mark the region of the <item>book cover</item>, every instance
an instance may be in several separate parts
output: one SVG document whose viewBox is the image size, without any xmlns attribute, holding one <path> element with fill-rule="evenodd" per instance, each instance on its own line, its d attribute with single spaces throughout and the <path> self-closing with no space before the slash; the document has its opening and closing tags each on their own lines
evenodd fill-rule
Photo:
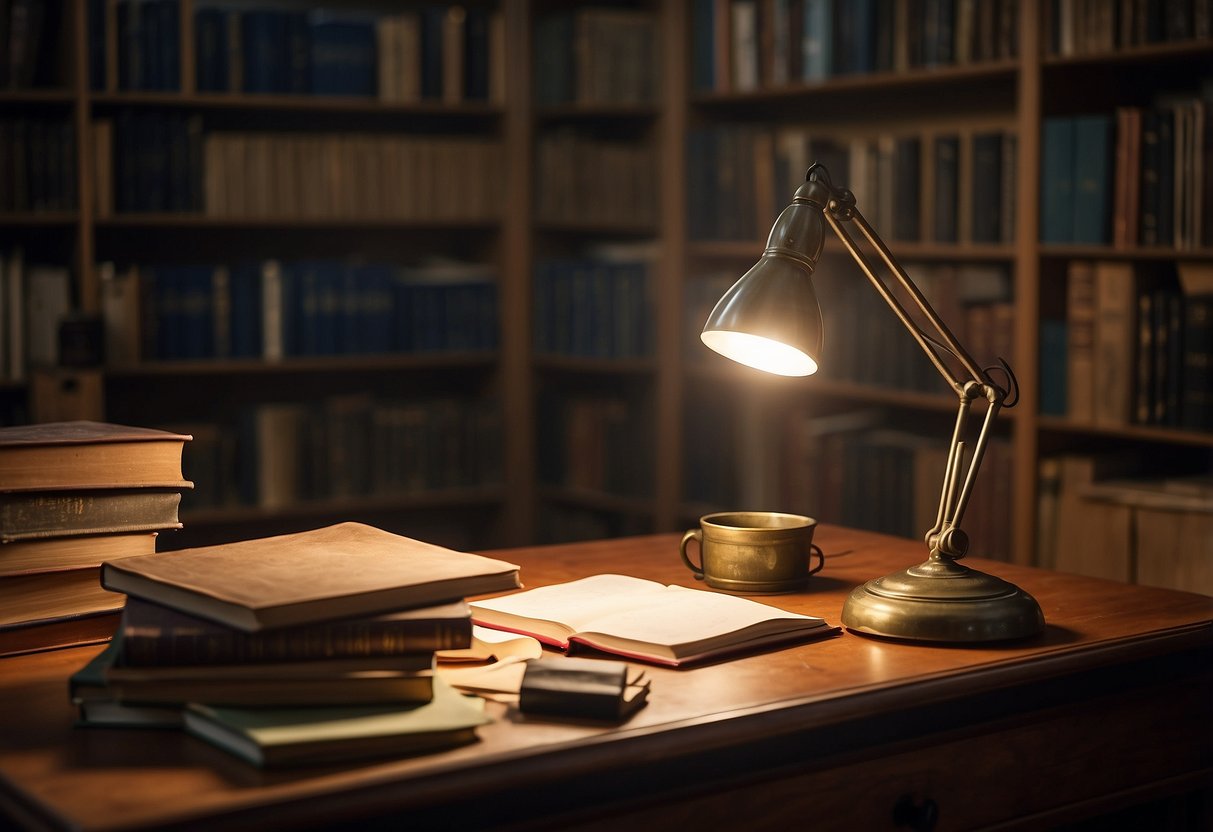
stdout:
<svg viewBox="0 0 1213 832">
<path fill-rule="evenodd" d="M 416 707 L 358 707 L 237 709 L 191 704 L 185 712 L 186 732 L 216 745 L 257 766 L 269 767 L 332 763 L 379 756 L 411 754 L 475 741 L 475 728 L 490 721 L 484 712 L 484 699 L 460 695 L 439 678 L 434 680 L 432 701 Z"/>
<path fill-rule="evenodd" d="M 59 538 L 122 532 L 150 531 L 182 528 L 178 515 L 181 493 L 177 490 L 149 488 L 139 489 L 87 490 L 66 492 L 46 491 L 0 492 L 0 542 L 54 537 Z"/>
<path fill-rule="evenodd" d="M 107 561 L 103 567 L 103 586 L 250 632 L 268 628 L 426 606 L 481 593 L 518 588 L 517 566 L 499 560 L 455 551 L 357 523 L 344 523 L 311 531 L 149 556 Z"/>
<path fill-rule="evenodd" d="M 120 628 L 123 643 L 122 662 L 124 666 L 197 665 L 294 662 L 323 658 L 382 657 L 469 647 L 472 629 L 469 607 L 462 601 L 382 615 L 264 630 L 250 634 L 138 598 L 128 598 Z"/>
<path fill-rule="evenodd" d="M 960 141 L 958 135 L 936 136 L 933 143 L 934 156 L 933 238 L 935 242 L 955 243 L 958 238 L 958 210 L 960 175 L 959 170 Z"/>
<path fill-rule="evenodd" d="M 1096 288 L 1094 265 L 1087 261 L 1070 261 L 1067 275 L 1067 364 L 1066 375 L 1070 382 L 1067 399 L 1067 416 L 1076 421 L 1093 421 L 1095 410 Z"/>
<path fill-rule="evenodd" d="M 1094 419 L 1097 424 L 1122 425 L 1130 423 L 1133 411 L 1133 399 L 1137 337 L 1135 316 L 1137 307 L 1137 283 L 1132 263 L 1096 262 L 1095 267 L 1095 286 Z"/>
<path fill-rule="evenodd" d="M 87 421 L 72 421 L 0 428 L 0 491 L 153 486 L 187 488 L 192 486 L 182 478 L 181 457 L 184 444 L 191 437 L 148 428 L 134 427 Z"/>
<path fill-rule="evenodd" d="M 970 239 L 976 243 L 995 243 L 1004 241 L 1001 216 L 1002 200 L 1001 196 L 1004 134 L 1000 132 L 977 133 L 972 140 L 971 216 Z"/>
<path fill-rule="evenodd" d="M 1109 242 L 1109 223 L 1111 214 L 1110 179 L 1111 165 L 1111 116 L 1107 115 L 1078 116 L 1073 119 L 1074 160 L 1073 165 L 1072 238 L 1070 242 L 1099 245 Z"/>
<path fill-rule="evenodd" d="M 1045 243 L 1073 243 L 1074 233 L 1074 172 L 1075 120 L 1069 117 L 1050 117 L 1044 119 L 1042 145 L 1040 227 L 1041 241 Z"/>
<path fill-rule="evenodd" d="M 149 554 L 155 551 L 156 532 L 147 531 L 77 536 L 56 536 L 14 540 L 0 545 L 0 576 L 18 575 L 87 567 L 97 567 L 105 558 Z"/>
<path fill-rule="evenodd" d="M 340 706 L 394 703 L 398 705 L 427 702 L 433 697 L 432 652 L 391 657 L 325 658 L 303 662 L 247 663 L 235 665 L 129 667 L 122 664 L 121 646 L 115 661 L 104 670 L 105 690 L 110 697 L 122 704 L 183 704 L 200 701 L 216 706 L 261 707 L 301 706 Z"/>
<path fill-rule="evenodd" d="M 627 576 L 606 574 L 471 603 L 473 620 L 482 626 L 530 635 L 547 645 L 566 650 L 587 647 L 658 664 L 677 666 L 721 655 L 838 632 L 821 619 L 788 612 L 744 598 L 659 583 Z"/>
</svg>

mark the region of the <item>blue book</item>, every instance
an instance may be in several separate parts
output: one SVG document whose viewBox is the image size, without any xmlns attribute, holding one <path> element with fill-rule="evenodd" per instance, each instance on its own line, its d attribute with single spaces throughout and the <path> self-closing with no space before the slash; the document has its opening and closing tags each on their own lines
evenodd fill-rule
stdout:
<svg viewBox="0 0 1213 832">
<path fill-rule="evenodd" d="M 1065 416 L 1067 411 L 1067 354 L 1068 332 L 1065 320 L 1041 319 L 1039 333 L 1039 406 L 1041 414 L 1048 415 Z"/>
<path fill-rule="evenodd" d="M 195 15 L 195 59 L 196 87 L 199 92 L 220 92 L 227 91 L 229 86 L 228 73 L 229 59 L 226 15 L 221 9 L 199 9 Z"/>
<path fill-rule="evenodd" d="M 692 89 L 699 91 L 711 91 L 715 85 L 715 59 L 716 25 L 715 10 L 716 0 L 694 0 L 692 10 Z"/>
<path fill-rule="evenodd" d="M 1072 117 L 1052 117 L 1044 119 L 1042 143 L 1040 230 L 1041 241 L 1045 243 L 1068 243 L 1073 241 L 1074 231 L 1074 174 L 1073 167 L 1075 123 Z"/>
<path fill-rule="evenodd" d="M 849 41 L 841 45 L 849 50 L 848 71 L 855 73 L 871 73 L 875 66 L 875 0 L 850 0 L 846 3 L 847 9 L 844 15 L 848 14 L 853 17 L 848 28 L 850 36 Z"/>
<path fill-rule="evenodd" d="M 803 79 L 809 81 L 819 81 L 828 78 L 831 74 L 834 63 L 833 45 L 834 41 L 833 0 L 805 0 L 802 43 L 803 57 Z"/>
<path fill-rule="evenodd" d="M 256 10 L 243 13 L 241 20 L 243 71 L 243 91 L 253 93 L 286 93 L 288 86 L 288 39 L 287 16 L 284 12 Z"/>
<path fill-rule="evenodd" d="M 1112 154 L 1112 118 L 1109 114 L 1074 117 L 1073 206 L 1072 242 L 1084 244 L 1107 244 L 1110 240 L 1111 197 L 1110 182 Z"/>
<path fill-rule="evenodd" d="M 286 41 L 284 91 L 294 94 L 308 94 L 311 90 L 311 38 L 310 25 L 307 14 L 302 13 L 287 13 L 285 21 Z"/>
<path fill-rule="evenodd" d="M 490 11 L 486 8 L 473 6 L 466 9 L 464 36 L 464 99 L 471 101 L 486 101 L 489 96 L 489 80 L 491 59 L 490 52 Z"/>
<path fill-rule="evenodd" d="M 106 88 L 107 58 L 106 35 L 106 12 L 107 0 L 87 0 L 87 32 L 89 79 L 89 88 L 94 91 L 102 91 Z"/>
<path fill-rule="evenodd" d="M 310 27 L 310 58 L 311 90 L 314 95 L 375 95 L 377 69 L 375 28 L 373 22 L 312 16 Z"/>
<path fill-rule="evenodd" d="M 234 358 L 256 358 L 262 356 L 263 346 L 262 323 L 263 319 L 262 304 L 261 265 L 254 262 L 245 262 L 231 266 L 229 287 L 230 299 L 230 339 L 229 355 Z"/>
<path fill-rule="evenodd" d="M 421 98 L 441 98 L 443 93 L 443 39 L 444 19 L 447 11 L 444 6 L 422 8 L 420 15 L 421 25 L 420 31 L 421 47 Z"/>
<path fill-rule="evenodd" d="M 181 85 L 180 0 L 160 0 L 157 16 L 161 37 L 160 51 L 158 57 L 158 83 L 155 89 L 170 91 L 180 91 Z"/>
<path fill-rule="evenodd" d="M 178 287 L 180 295 L 180 329 L 179 358 L 191 360 L 213 358 L 215 354 L 214 334 L 213 267 L 209 266 L 189 265 L 176 268 Z"/>
<path fill-rule="evenodd" d="M 336 355 L 345 352 L 340 340 L 341 320 L 344 314 L 344 307 L 341 296 L 345 268 L 340 262 L 326 261 L 315 264 L 315 270 L 317 281 L 317 304 L 315 329 L 316 353 L 320 355 Z"/>
</svg>

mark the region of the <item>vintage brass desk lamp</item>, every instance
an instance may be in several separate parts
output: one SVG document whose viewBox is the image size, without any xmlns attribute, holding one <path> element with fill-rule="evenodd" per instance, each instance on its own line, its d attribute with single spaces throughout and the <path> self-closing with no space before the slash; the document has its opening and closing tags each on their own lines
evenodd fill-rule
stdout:
<svg viewBox="0 0 1213 832">
<path fill-rule="evenodd" d="M 936 523 L 925 535 L 930 557 L 918 566 L 866 582 L 851 594 L 844 607 L 841 621 L 852 631 L 888 637 L 939 642 L 979 642 L 1027 637 L 1039 633 L 1044 627 L 1043 613 L 1034 598 L 1009 582 L 958 564 L 969 550 L 969 538 L 960 527 L 989 438 L 991 426 L 1007 395 L 962 347 L 861 214 L 850 191 L 833 186 L 824 166 L 813 164 L 790 204 L 774 223 L 761 259 L 718 301 L 700 335 L 706 346 L 740 363 L 777 374 L 800 377 L 816 372 L 822 344 L 822 317 L 811 278 L 821 255 L 827 222 L 881 296 L 958 395 L 959 407 L 948 455 Z M 846 229 L 849 223 L 857 227 L 929 324 L 935 335 L 928 335 L 877 274 Z M 980 397 L 989 403 L 971 454 L 963 440 L 972 405 Z M 956 373 L 943 358 L 948 353 L 963 367 L 963 374 Z M 1011 387 L 1015 378 L 1003 363 Z"/>
</svg>

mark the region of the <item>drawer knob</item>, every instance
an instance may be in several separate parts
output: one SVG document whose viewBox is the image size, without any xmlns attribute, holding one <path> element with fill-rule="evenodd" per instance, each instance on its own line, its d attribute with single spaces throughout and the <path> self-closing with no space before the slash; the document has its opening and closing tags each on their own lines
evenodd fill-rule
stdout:
<svg viewBox="0 0 1213 832">
<path fill-rule="evenodd" d="M 911 795 L 903 795 L 898 801 L 893 810 L 893 819 L 895 827 L 911 829 L 915 832 L 928 832 L 934 828 L 938 820 L 938 805 L 933 799 L 927 798 L 917 803 Z"/>
</svg>

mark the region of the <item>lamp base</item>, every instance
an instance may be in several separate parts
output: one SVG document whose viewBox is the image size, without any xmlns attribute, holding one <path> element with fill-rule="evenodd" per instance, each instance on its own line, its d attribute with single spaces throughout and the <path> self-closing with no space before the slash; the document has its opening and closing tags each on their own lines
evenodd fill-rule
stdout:
<svg viewBox="0 0 1213 832">
<path fill-rule="evenodd" d="M 946 558 L 933 557 L 927 561 L 903 571 L 872 580 L 854 590 L 844 605 L 841 622 L 849 629 L 861 633 L 901 639 L 940 642 L 986 642 L 1023 638 L 1039 634 L 1044 628 L 1043 612 L 1033 597 L 1007 581 L 966 567 Z"/>
</svg>

